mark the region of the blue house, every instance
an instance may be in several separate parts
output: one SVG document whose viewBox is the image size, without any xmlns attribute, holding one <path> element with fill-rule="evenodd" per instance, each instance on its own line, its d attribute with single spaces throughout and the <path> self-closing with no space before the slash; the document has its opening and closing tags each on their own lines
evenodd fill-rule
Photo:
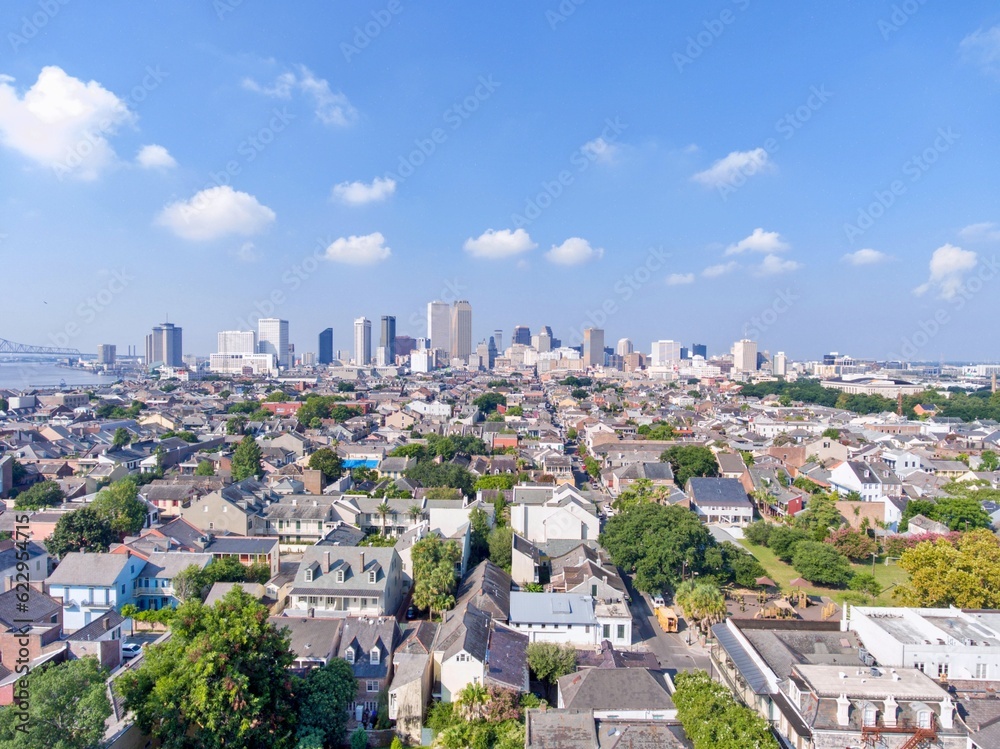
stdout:
<svg viewBox="0 0 1000 749">
<path fill-rule="evenodd" d="M 142 568 L 136 581 L 135 595 L 137 607 L 142 610 L 156 610 L 164 608 L 175 608 L 181 601 L 176 597 L 172 582 L 176 575 L 191 565 L 203 570 L 212 560 L 212 555 L 205 553 L 174 552 L 153 552 Z"/>
<path fill-rule="evenodd" d="M 49 595 L 62 600 L 64 631 L 71 632 L 83 628 L 112 609 L 119 611 L 125 604 L 136 603 L 135 597 L 138 577 L 146 564 L 145 560 L 132 554 L 72 552 L 66 555 L 46 582 Z"/>
</svg>

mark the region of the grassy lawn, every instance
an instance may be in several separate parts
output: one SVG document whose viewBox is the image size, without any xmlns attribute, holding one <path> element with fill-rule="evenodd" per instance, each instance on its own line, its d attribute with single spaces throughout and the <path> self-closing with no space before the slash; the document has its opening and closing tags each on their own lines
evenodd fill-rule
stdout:
<svg viewBox="0 0 1000 749">
<path fill-rule="evenodd" d="M 800 576 L 790 565 L 778 559 L 770 549 L 752 544 L 745 539 L 740 539 L 739 543 L 757 558 L 765 569 L 767 575 L 784 591 L 794 590 L 789 586 L 790 581 Z M 892 596 L 898 586 L 908 580 L 908 574 L 892 560 L 887 567 L 882 561 L 876 561 L 874 575 L 884 592 L 875 600 L 875 605 L 897 605 Z M 839 602 L 845 590 L 816 585 L 804 589 L 811 595 L 828 596 Z M 872 573 L 872 565 L 868 564 L 851 564 L 855 571 Z"/>
</svg>

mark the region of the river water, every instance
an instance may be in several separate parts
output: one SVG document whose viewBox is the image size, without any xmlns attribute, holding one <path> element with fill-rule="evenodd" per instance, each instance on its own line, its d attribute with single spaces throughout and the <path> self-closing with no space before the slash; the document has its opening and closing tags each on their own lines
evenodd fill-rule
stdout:
<svg viewBox="0 0 1000 749">
<path fill-rule="evenodd" d="M 114 383 L 119 376 L 101 374 L 82 369 L 61 367 L 49 362 L 22 362 L 0 361 L 0 388 L 19 390 L 34 388 L 46 388 L 59 387 L 64 380 L 67 387 L 80 386 L 89 386 Z"/>
</svg>

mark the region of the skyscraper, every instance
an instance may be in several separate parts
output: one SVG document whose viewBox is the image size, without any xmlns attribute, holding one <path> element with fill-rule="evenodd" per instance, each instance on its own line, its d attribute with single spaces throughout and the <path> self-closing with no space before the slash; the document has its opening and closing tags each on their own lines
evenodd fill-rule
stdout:
<svg viewBox="0 0 1000 749">
<path fill-rule="evenodd" d="M 623 338 L 618 341 L 616 349 L 616 354 L 621 357 L 624 357 L 634 352 L 634 347 L 632 341 L 628 338 Z"/>
<path fill-rule="evenodd" d="M 680 351 L 681 348 L 680 343 L 672 340 L 659 340 L 652 343 L 651 360 L 651 366 L 656 367 L 673 367 L 680 363 L 681 358 Z"/>
<path fill-rule="evenodd" d="M 756 372 L 758 368 L 757 343 L 748 339 L 742 339 L 734 343 L 732 350 L 734 370 L 741 372 Z"/>
<path fill-rule="evenodd" d="M 253 331 L 220 331 L 217 335 L 217 353 L 233 354 L 257 353 L 257 334 Z"/>
<path fill-rule="evenodd" d="M 112 344 L 99 344 L 97 348 L 97 362 L 102 365 L 113 366 L 116 362 L 116 345 Z"/>
<path fill-rule="evenodd" d="M 451 358 L 456 358 L 467 361 L 473 352 L 472 333 L 472 308 L 470 303 L 464 299 L 455 302 L 452 312 L 451 325 L 451 347 L 450 354 Z"/>
<path fill-rule="evenodd" d="M 319 334 L 319 353 L 318 360 L 320 364 L 331 364 L 334 358 L 333 351 L 333 331 L 332 327 L 328 327 Z"/>
<path fill-rule="evenodd" d="M 160 325 L 154 327 L 151 334 L 146 336 L 146 366 L 159 362 L 166 366 L 183 367 L 182 336 L 182 329 L 168 322 L 164 322 Z"/>
<path fill-rule="evenodd" d="M 538 353 L 549 353 L 552 349 L 552 339 L 544 330 L 532 336 L 532 347 L 535 348 Z"/>
<path fill-rule="evenodd" d="M 258 352 L 275 356 L 279 367 L 289 368 L 291 364 L 291 359 L 289 355 L 289 326 L 288 321 L 275 318 L 260 318 L 258 322 Z"/>
<path fill-rule="evenodd" d="M 604 330 L 595 328 L 586 328 L 583 332 L 584 334 L 583 349 L 583 362 L 585 367 L 596 367 L 604 365 Z"/>
<path fill-rule="evenodd" d="M 519 344 L 527 346 L 531 346 L 531 335 L 530 328 L 526 326 L 514 326 L 511 342 L 512 344 Z"/>
<path fill-rule="evenodd" d="M 381 326 L 380 347 L 385 348 L 385 358 L 387 364 L 394 364 L 396 355 L 396 318 L 393 316 L 382 316 L 381 321 Z"/>
<path fill-rule="evenodd" d="M 433 301 L 428 304 L 427 315 L 427 323 L 429 347 L 442 350 L 449 355 L 451 350 L 451 310 L 448 304 L 442 301 Z"/>
<path fill-rule="evenodd" d="M 690 351 L 691 357 L 699 356 L 707 360 L 707 345 L 695 343 L 691 345 Z"/>
<path fill-rule="evenodd" d="M 504 349 L 502 344 L 503 338 L 501 329 L 496 329 L 493 333 L 493 338 L 495 347 L 498 352 L 502 352 Z"/>
<path fill-rule="evenodd" d="M 358 366 L 368 366 L 371 362 L 371 321 L 364 317 L 359 317 L 354 322 L 354 363 Z"/>
</svg>

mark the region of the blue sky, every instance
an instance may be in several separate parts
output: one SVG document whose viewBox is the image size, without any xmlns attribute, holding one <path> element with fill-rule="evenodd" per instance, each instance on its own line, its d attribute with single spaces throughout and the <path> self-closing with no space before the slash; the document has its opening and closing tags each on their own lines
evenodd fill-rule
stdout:
<svg viewBox="0 0 1000 749">
<path fill-rule="evenodd" d="M 184 328 L 186 352 L 210 353 L 218 330 L 246 327 L 268 312 L 288 319 L 297 351 L 316 350 L 316 333 L 332 324 L 337 348 L 350 347 L 352 318 L 396 314 L 398 333 L 423 334 L 425 302 L 466 298 L 473 303 L 476 341 L 498 328 L 549 325 L 568 343 L 587 325 L 604 326 L 609 344 L 626 335 L 643 351 L 657 338 L 704 342 L 718 354 L 746 332 L 769 350 L 809 359 L 833 349 L 859 356 L 996 360 L 995 337 L 986 321 L 997 314 L 1000 217 L 997 196 L 1000 13 L 994 3 L 830 3 L 824 8 L 744 0 L 679 5 L 568 0 L 496 6 L 394 2 L 302 3 L 291 9 L 249 0 L 191 4 L 36 2 L 11 2 L 0 29 L 0 337 L 35 344 L 59 342 L 92 352 L 98 343 L 135 344 L 165 315 Z"/>
</svg>

